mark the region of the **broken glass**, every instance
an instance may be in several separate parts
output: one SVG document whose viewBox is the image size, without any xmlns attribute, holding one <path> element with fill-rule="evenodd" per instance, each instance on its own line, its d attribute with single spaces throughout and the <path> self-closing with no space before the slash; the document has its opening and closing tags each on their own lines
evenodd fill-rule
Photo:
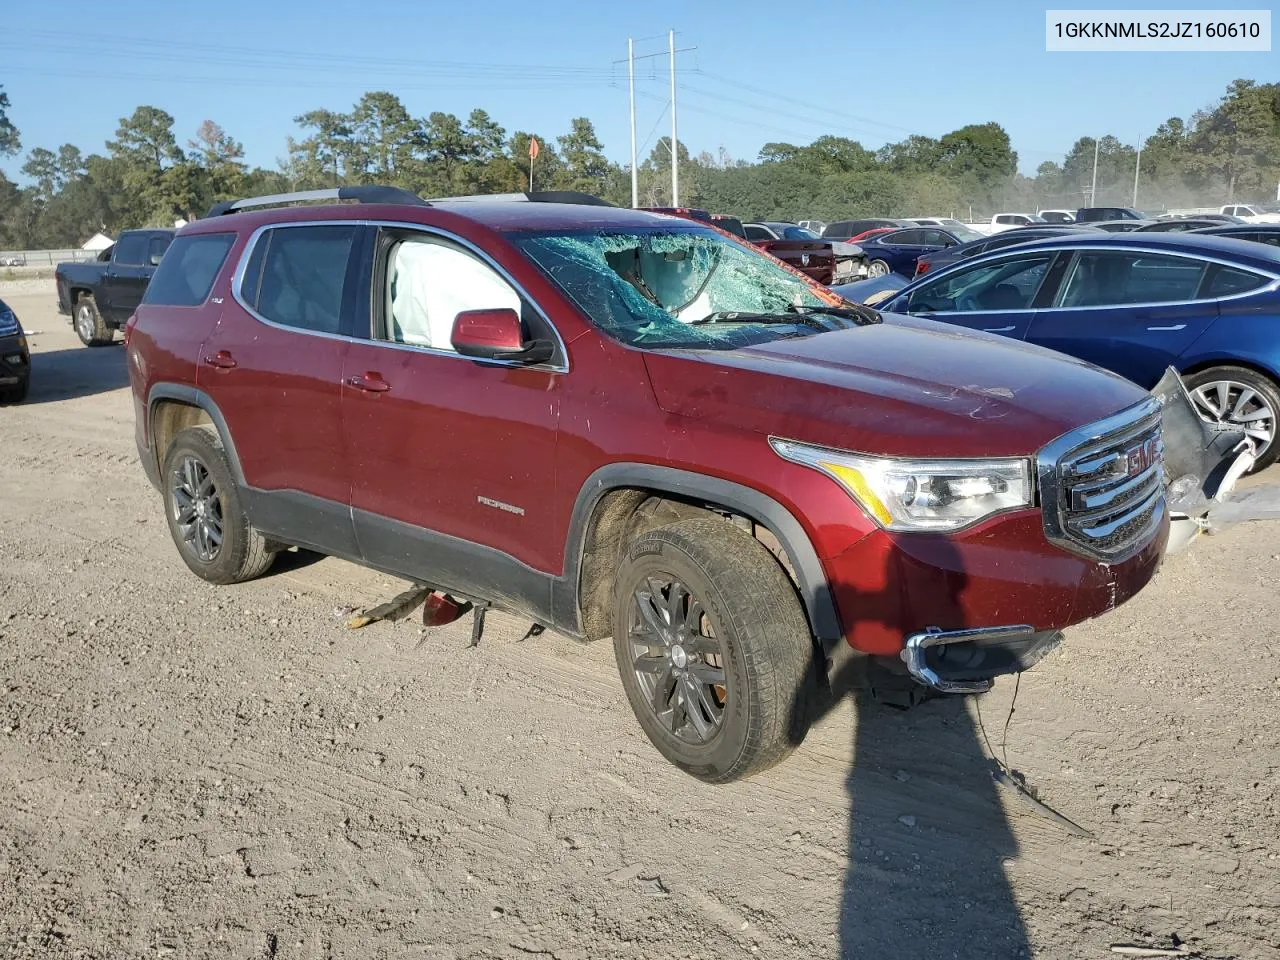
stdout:
<svg viewBox="0 0 1280 960">
<path fill-rule="evenodd" d="M 525 234 L 514 237 L 516 244 L 607 334 L 633 347 L 728 349 L 786 337 L 807 336 L 852 325 L 838 316 L 821 315 L 818 325 L 804 311 L 842 306 L 844 302 L 747 246 L 729 240 L 716 232 L 692 225 L 688 228 L 645 231 Z M 733 318 L 733 314 L 757 315 Z"/>
</svg>

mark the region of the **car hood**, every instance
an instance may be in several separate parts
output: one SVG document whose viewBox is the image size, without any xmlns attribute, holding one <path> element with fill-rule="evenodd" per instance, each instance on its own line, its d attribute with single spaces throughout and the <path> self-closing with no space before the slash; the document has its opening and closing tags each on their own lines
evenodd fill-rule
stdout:
<svg viewBox="0 0 1280 960">
<path fill-rule="evenodd" d="M 1041 348 L 918 318 L 887 315 L 882 324 L 772 342 L 731 351 L 660 351 L 645 356 L 657 402 L 669 414 L 756 433 L 874 454 L 925 457 L 1027 456 L 1065 432 L 1113 414 L 1148 397 L 1144 390 L 1110 372 Z"/>
</svg>

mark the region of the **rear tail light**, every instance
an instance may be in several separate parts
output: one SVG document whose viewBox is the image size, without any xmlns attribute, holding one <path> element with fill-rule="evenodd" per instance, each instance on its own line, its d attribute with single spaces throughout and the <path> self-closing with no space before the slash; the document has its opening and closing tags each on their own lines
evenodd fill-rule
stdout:
<svg viewBox="0 0 1280 960">
<path fill-rule="evenodd" d="M 123 329 L 123 338 L 126 349 L 130 342 L 132 332 L 136 324 L 137 318 L 137 314 L 135 313 L 130 316 Z"/>
<path fill-rule="evenodd" d="M 925 273 L 930 269 L 930 265 L 928 261 L 922 261 L 918 261 L 916 265 L 915 276 L 919 276 Z"/>
</svg>

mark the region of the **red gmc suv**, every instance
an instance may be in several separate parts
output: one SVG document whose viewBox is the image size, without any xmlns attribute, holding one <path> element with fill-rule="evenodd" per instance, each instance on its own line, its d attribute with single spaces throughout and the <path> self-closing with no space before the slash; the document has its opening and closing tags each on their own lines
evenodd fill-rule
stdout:
<svg viewBox="0 0 1280 960">
<path fill-rule="evenodd" d="M 611 637 L 626 693 L 643 729 L 666 758 L 704 780 L 730 781 L 781 760 L 804 735 L 813 699 L 834 676 L 865 673 L 886 690 L 969 692 L 1029 666 L 1060 640 L 1060 629 L 1107 612 L 1139 591 L 1157 571 L 1168 534 L 1159 403 L 1130 382 L 1074 360 L 1006 339 L 854 306 L 715 229 L 568 194 L 528 194 L 427 201 L 391 188 L 359 187 L 223 203 L 179 232 L 126 331 L 141 463 L 161 494 L 178 552 L 199 577 L 224 585 L 259 576 L 289 544 L 345 558 L 468 600 L 514 612 L 584 641 Z"/>
</svg>

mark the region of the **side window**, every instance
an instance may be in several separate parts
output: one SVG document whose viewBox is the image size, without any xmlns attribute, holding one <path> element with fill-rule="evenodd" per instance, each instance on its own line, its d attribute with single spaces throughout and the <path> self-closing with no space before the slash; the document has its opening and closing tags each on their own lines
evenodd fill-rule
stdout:
<svg viewBox="0 0 1280 960">
<path fill-rule="evenodd" d="M 955 242 L 941 230 L 933 229 L 926 229 L 921 232 L 922 238 L 920 242 L 925 245 L 938 246 L 946 246 L 951 245 Z"/>
<path fill-rule="evenodd" d="M 880 238 L 882 242 L 890 244 L 907 245 L 914 245 L 921 244 L 925 231 L 916 229 L 910 229 L 883 235 Z"/>
<path fill-rule="evenodd" d="M 154 265 L 158 265 L 172 241 L 172 237 L 167 235 L 158 235 L 151 238 L 148 245 L 148 256 L 147 263 Z"/>
<path fill-rule="evenodd" d="M 1199 261 L 1178 257 L 1138 253 L 1100 251 L 1081 253 L 1068 274 L 1058 305 L 1064 307 L 1081 307 L 1170 302 L 1194 299 L 1206 266 Z"/>
<path fill-rule="evenodd" d="M 122 235 L 115 245 L 112 260 L 116 263 L 123 266 L 140 266 L 147 263 L 147 238 L 139 234 L 133 233 Z"/>
<path fill-rule="evenodd" d="M 753 241 L 760 241 L 773 239 L 771 232 L 764 227 L 749 225 L 744 228 L 745 230 L 747 239 Z"/>
<path fill-rule="evenodd" d="M 174 240 L 147 288 L 143 303 L 172 306 L 197 306 L 204 303 L 220 270 L 235 240 L 235 233 L 182 236 Z"/>
<path fill-rule="evenodd" d="M 1215 264 L 1210 269 L 1199 298 L 1218 298 L 1246 292 L 1262 286 L 1268 282 L 1268 278 L 1240 269 Z"/>
<path fill-rule="evenodd" d="M 976 265 L 919 287 L 908 299 L 909 312 L 963 312 L 1029 309 L 1052 260 L 1052 254 L 1046 253 L 1001 260 L 995 263 Z"/>
<path fill-rule="evenodd" d="M 384 338 L 393 342 L 452 352 L 451 336 L 456 315 L 467 310 L 508 308 L 522 313 L 521 296 L 500 274 L 472 254 L 447 242 L 430 239 L 410 238 L 396 243 L 389 253 L 386 274 Z"/>
<path fill-rule="evenodd" d="M 318 225 L 272 228 L 260 236 L 246 268 L 240 291 L 242 297 L 260 316 L 274 323 L 319 333 L 336 334 L 340 332 L 348 263 L 358 227 L 351 225 Z"/>
</svg>

